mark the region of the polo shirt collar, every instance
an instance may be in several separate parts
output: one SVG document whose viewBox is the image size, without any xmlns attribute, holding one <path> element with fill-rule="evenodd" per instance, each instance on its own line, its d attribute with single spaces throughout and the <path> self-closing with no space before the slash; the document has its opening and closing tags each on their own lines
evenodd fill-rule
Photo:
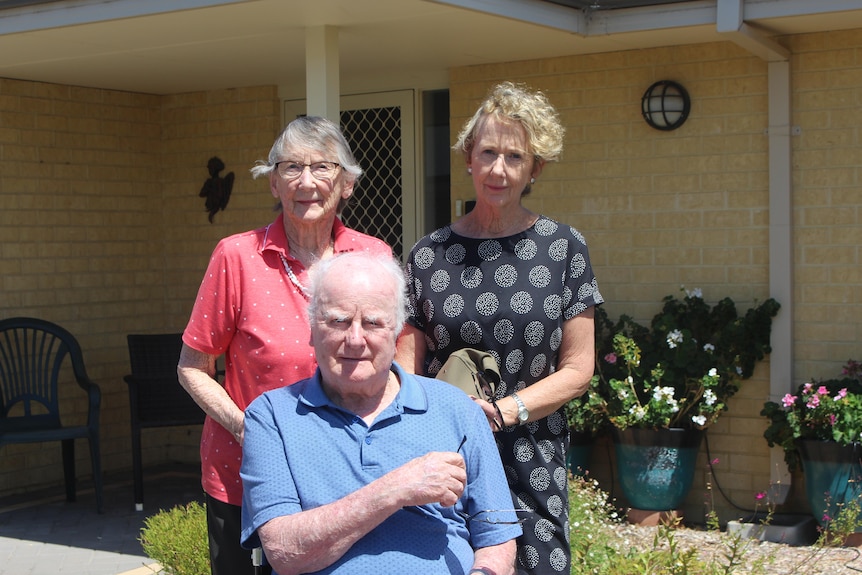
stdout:
<svg viewBox="0 0 862 575">
<path fill-rule="evenodd" d="M 395 372 L 400 382 L 400 389 L 392 403 L 384 410 L 384 414 L 393 409 L 398 413 L 403 413 L 407 411 L 418 412 L 427 411 L 428 405 L 427 395 L 418 378 L 408 375 L 397 363 L 393 362 L 391 370 Z M 315 372 L 299 395 L 299 401 L 312 408 L 328 407 L 345 411 L 332 402 L 322 388 L 320 367 Z"/>
<path fill-rule="evenodd" d="M 267 249 L 286 256 L 289 255 L 288 250 L 287 239 L 284 230 L 284 213 L 280 212 L 275 220 L 265 228 L 265 232 L 258 253 L 263 254 Z M 350 245 L 343 245 L 345 241 L 350 241 L 343 237 L 347 228 L 337 216 L 333 222 L 332 232 L 334 244 L 334 248 L 336 252 L 345 251 L 350 249 Z"/>
</svg>

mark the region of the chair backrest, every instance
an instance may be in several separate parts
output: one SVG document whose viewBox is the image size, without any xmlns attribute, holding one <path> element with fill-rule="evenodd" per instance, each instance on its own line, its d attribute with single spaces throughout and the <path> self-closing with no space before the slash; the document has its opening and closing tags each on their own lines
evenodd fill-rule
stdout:
<svg viewBox="0 0 862 575">
<path fill-rule="evenodd" d="M 131 334 L 127 336 L 131 369 L 133 375 L 143 377 L 165 377 L 175 376 L 182 346 L 182 333 L 166 333 L 164 334 Z"/>
<path fill-rule="evenodd" d="M 203 422 L 205 414 L 180 384 L 177 375 L 177 366 L 182 346 L 182 333 L 167 333 L 165 334 L 131 334 L 127 336 L 131 369 L 132 373 L 124 379 L 130 384 L 132 411 L 142 426 L 158 426 L 194 424 Z"/>
<path fill-rule="evenodd" d="M 52 429 L 61 427 L 58 391 L 61 369 L 66 358 L 70 358 L 75 379 L 82 388 L 88 389 L 91 383 L 85 371 L 81 349 L 76 339 L 66 329 L 45 320 L 25 317 L 17 317 L 0 320 L 0 428 L 5 431 L 16 430 Z"/>
</svg>

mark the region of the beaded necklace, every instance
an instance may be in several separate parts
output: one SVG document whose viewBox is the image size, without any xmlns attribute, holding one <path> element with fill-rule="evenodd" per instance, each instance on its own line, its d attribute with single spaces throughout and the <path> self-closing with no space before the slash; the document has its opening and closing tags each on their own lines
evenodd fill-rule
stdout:
<svg viewBox="0 0 862 575">
<path fill-rule="evenodd" d="M 289 279 L 293 285 L 297 288 L 299 292 L 306 300 L 310 301 L 310 290 L 301 283 L 293 271 L 291 266 L 284 255 L 285 254 L 279 253 L 282 262 Z M 334 242 L 331 238 L 329 248 L 334 252 Z"/>
<path fill-rule="evenodd" d="M 280 256 L 284 266 L 286 272 L 292 284 L 297 288 L 299 292 L 305 299 L 310 301 L 310 292 L 304 285 L 300 283 L 293 271 L 285 256 L 280 253 Z"/>
<path fill-rule="evenodd" d="M 283 253 L 278 253 L 281 259 L 287 275 L 292 284 L 296 287 L 299 292 L 306 300 L 310 301 L 310 292 L 297 278 Z M 263 246 L 267 244 L 267 240 L 271 224 L 266 226 L 263 242 Z M 334 239 L 330 238 L 329 248 L 331 249 L 334 255 Z"/>
</svg>

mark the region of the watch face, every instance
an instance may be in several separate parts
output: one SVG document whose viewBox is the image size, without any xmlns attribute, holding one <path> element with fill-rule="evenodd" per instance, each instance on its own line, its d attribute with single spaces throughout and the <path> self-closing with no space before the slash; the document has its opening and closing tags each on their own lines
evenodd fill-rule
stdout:
<svg viewBox="0 0 862 575">
<path fill-rule="evenodd" d="M 522 424 L 528 420 L 529 416 L 529 412 L 526 406 L 523 401 L 519 398 L 517 394 L 511 394 L 516 403 L 518 407 L 518 411 L 517 415 L 519 423 Z"/>
</svg>

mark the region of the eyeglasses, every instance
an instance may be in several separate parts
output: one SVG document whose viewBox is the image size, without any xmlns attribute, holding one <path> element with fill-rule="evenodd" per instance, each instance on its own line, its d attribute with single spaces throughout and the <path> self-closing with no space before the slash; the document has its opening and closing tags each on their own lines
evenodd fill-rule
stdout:
<svg viewBox="0 0 862 575">
<path fill-rule="evenodd" d="M 508 515 L 512 513 L 532 513 L 532 511 L 523 509 L 506 509 L 504 510 L 482 510 L 471 515 L 461 511 L 457 511 L 458 515 L 465 519 L 468 524 L 473 521 L 491 524 L 498 524 L 502 525 L 509 524 L 523 524 L 528 518 L 516 516 L 514 520 L 508 519 Z"/>
<path fill-rule="evenodd" d="M 481 150 L 477 155 L 477 159 L 481 164 L 490 166 L 494 164 L 498 158 L 502 157 L 505 165 L 508 168 L 518 168 L 522 166 L 526 163 L 529 156 L 527 154 L 519 152 L 511 152 L 500 154 L 493 150 Z"/>
<path fill-rule="evenodd" d="M 288 181 L 296 179 L 300 177 L 306 168 L 308 168 L 312 177 L 317 180 L 327 180 L 332 178 L 341 164 L 329 161 L 316 162 L 309 164 L 305 164 L 295 161 L 288 160 L 275 163 L 275 168 L 281 178 Z"/>
</svg>

